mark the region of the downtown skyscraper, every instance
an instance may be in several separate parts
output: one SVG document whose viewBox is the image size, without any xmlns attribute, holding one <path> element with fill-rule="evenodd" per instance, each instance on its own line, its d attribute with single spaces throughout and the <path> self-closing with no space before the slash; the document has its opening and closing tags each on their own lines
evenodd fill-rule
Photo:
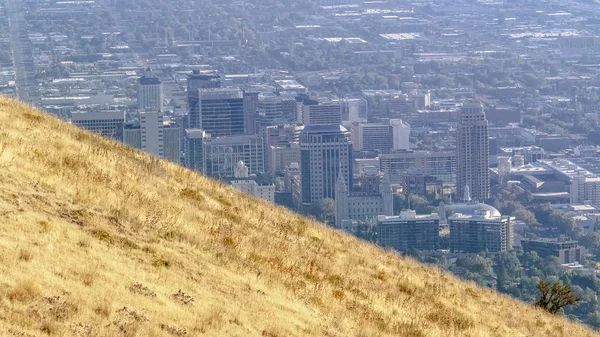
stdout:
<svg viewBox="0 0 600 337">
<path fill-rule="evenodd" d="M 339 124 L 323 124 L 319 125 L 310 125 L 305 127 L 300 137 L 302 200 L 303 204 L 310 205 L 324 198 L 330 198 L 335 199 L 336 182 L 339 174 L 342 174 L 347 186 L 352 187 L 352 145 L 350 132 Z"/>
<path fill-rule="evenodd" d="M 459 116 L 459 121 L 457 129 L 457 145 L 456 149 L 457 153 L 457 199 L 462 200 L 464 196 L 465 187 L 468 186 L 471 198 L 478 201 L 484 201 L 489 198 L 490 191 L 489 164 L 489 153 L 488 122 L 481 103 L 472 101 L 464 103 Z"/>
</svg>

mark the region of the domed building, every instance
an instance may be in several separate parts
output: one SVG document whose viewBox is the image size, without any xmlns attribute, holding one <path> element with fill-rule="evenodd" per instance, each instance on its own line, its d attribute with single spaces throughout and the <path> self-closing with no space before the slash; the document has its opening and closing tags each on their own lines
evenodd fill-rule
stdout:
<svg viewBox="0 0 600 337">
<path fill-rule="evenodd" d="M 464 203 L 442 206 L 454 212 L 447 219 L 450 231 L 450 247 L 452 252 L 477 253 L 484 251 L 494 253 L 511 250 L 514 242 L 514 236 L 512 222 L 515 219 L 508 216 L 503 216 L 495 207 L 482 203 L 475 203 L 470 201 L 468 186 L 465 189 Z"/>
</svg>

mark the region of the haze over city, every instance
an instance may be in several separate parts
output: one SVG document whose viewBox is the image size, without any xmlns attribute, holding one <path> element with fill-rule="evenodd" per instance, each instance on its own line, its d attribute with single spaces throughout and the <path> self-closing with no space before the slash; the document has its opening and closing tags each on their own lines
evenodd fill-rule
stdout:
<svg viewBox="0 0 600 337">
<path fill-rule="evenodd" d="M 6 120 L 0 131 L 0 187 L 7 191 L 0 201 L 0 255 L 0 276 L 0 323 L 11 336 L 189 335 L 336 336 L 492 336 L 492 330 L 503 336 L 593 336 L 600 325 L 600 5 L 597 0 L 434 0 L 416 1 L 306 0 L 166 0 L 0 0 L 0 116 Z M 93 260 L 98 271 L 111 255 L 105 274 L 92 270 L 61 270 L 60 258 L 72 255 L 74 266 Z M 522 320 L 507 312 L 491 320 L 477 312 L 490 304 L 499 312 L 516 304 Z M 405 318 L 396 318 L 405 298 L 409 303 Z M 455 297 L 472 300 L 463 313 Z M 199 303 L 216 291 L 227 295 L 211 298 L 203 308 Z M 316 312 L 333 321 L 321 324 L 313 320 Z M 435 297 L 418 312 L 425 293 Z M 278 315 L 277 326 L 265 325 L 270 315 Z M 331 323 L 348 312 L 354 312 L 338 325 Z M 257 293 L 273 301 L 258 304 Z M 253 295 L 233 304 L 246 291 Z M 170 286 L 185 277 L 178 289 Z M 41 272 L 40 282 L 29 276 Z"/>
</svg>

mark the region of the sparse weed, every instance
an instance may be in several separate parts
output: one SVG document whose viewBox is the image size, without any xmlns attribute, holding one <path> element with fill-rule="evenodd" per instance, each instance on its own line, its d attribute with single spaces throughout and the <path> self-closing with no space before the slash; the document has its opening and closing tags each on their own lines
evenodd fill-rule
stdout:
<svg viewBox="0 0 600 337">
<path fill-rule="evenodd" d="M 33 281 L 29 280 L 24 280 L 19 282 L 9 291 L 8 295 L 8 299 L 13 302 L 28 302 L 32 301 L 40 296 L 41 292 L 39 288 Z"/>
<path fill-rule="evenodd" d="M 161 267 L 168 268 L 172 266 L 172 263 L 167 259 L 166 258 L 157 256 L 158 257 L 155 257 L 152 263 L 153 266 L 157 268 L 163 268 Z"/>
<path fill-rule="evenodd" d="M 28 262 L 33 259 L 33 254 L 28 250 L 23 248 L 19 250 L 19 260 L 23 261 Z"/>
<path fill-rule="evenodd" d="M 105 230 L 100 229 L 93 231 L 94 236 L 100 241 L 102 242 L 106 242 L 109 245 L 113 243 L 113 240 L 111 234 Z"/>
<path fill-rule="evenodd" d="M 41 220 L 43 221 L 39 221 L 38 224 L 40 228 L 40 233 L 47 233 L 49 232 L 51 227 L 48 221 L 47 221 Z"/>
</svg>

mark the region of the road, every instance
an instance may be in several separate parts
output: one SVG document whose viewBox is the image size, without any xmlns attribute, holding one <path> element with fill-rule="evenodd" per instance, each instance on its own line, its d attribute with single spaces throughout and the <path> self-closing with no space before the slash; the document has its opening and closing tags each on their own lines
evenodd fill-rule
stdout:
<svg viewBox="0 0 600 337">
<path fill-rule="evenodd" d="M 35 70 L 30 42 L 27 31 L 27 24 L 24 18 L 24 13 L 22 8 L 22 4 L 20 0 L 6 0 L 7 12 L 9 19 L 10 34 L 14 67 L 16 77 L 17 99 L 35 106 L 39 106 L 40 100 L 39 90 L 35 80 Z"/>
</svg>

